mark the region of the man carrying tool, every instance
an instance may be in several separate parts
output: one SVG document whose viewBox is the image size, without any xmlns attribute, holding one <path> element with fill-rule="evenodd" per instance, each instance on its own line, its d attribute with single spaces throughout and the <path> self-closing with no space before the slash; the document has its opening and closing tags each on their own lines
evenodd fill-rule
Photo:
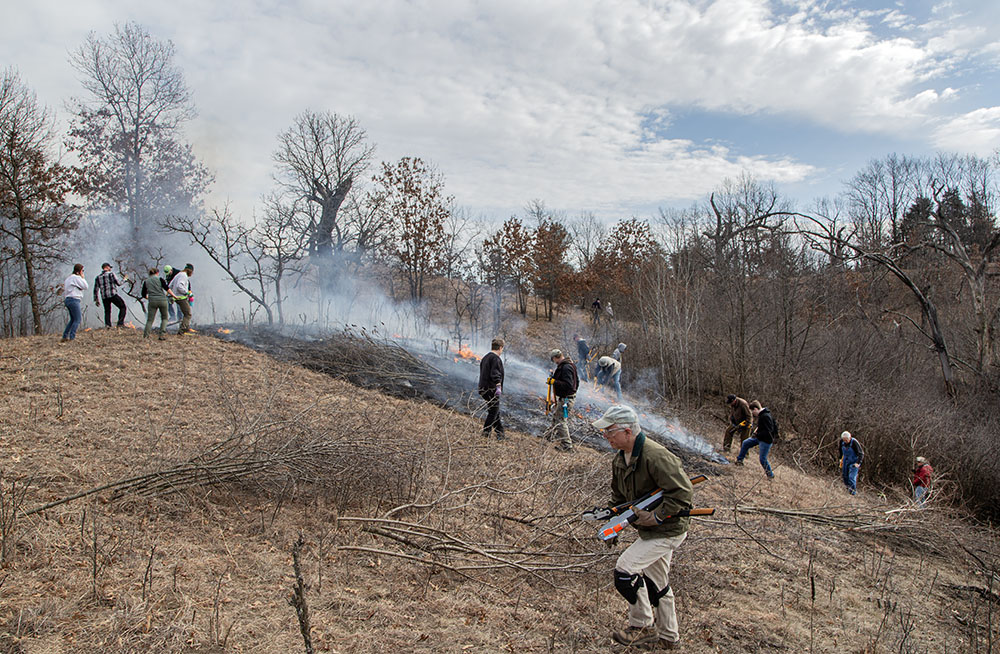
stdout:
<svg viewBox="0 0 1000 654">
<path fill-rule="evenodd" d="M 500 401 L 504 379 L 504 369 L 501 355 L 506 342 L 501 338 L 494 338 L 491 344 L 491 351 L 484 356 L 480 362 L 480 376 L 478 390 L 479 394 L 486 402 L 487 414 L 484 423 L 482 433 L 483 437 L 489 438 L 491 430 L 495 432 L 498 441 L 504 440 L 505 435 L 499 412 Z"/>
<path fill-rule="evenodd" d="M 744 459 L 752 447 L 759 447 L 759 461 L 769 480 L 773 480 L 774 475 L 768 460 L 769 451 L 777 434 L 777 425 L 767 408 L 762 407 L 761 403 L 756 400 L 749 404 L 752 415 L 757 419 L 757 428 L 754 435 L 742 441 L 736 464 L 742 466 Z"/>
<path fill-rule="evenodd" d="M 735 434 L 738 437 L 737 442 L 741 443 L 750 436 L 751 425 L 752 421 L 752 415 L 747 401 L 730 393 L 725 400 L 729 408 L 729 419 L 731 424 L 726 430 L 724 434 L 723 447 L 723 451 L 730 452 L 732 441 Z"/>
<path fill-rule="evenodd" d="M 636 526 L 639 537 L 618 557 L 614 572 L 614 587 L 629 603 L 627 628 L 612 633 L 613 640 L 625 645 L 666 649 L 678 649 L 680 640 L 672 590 L 669 584 L 669 571 L 672 554 L 686 538 L 690 517 L 672 517 L 691 508 L 693 489 L 679 459 L 663 446 L 646 438 L 641 431 L 636 412 L 628 406 L 613 404 L 593 426 L 602 431 L 612 448 L 619 451 L 612 462 L 612 489 L 611 506 L 636 500 L 658 489 L 663 491 L 663 501 L 651 511 L 637 510 Z"/>
<path fill-rule="evenodd" d="M 194 268 L 193 264 L 189 263 L 181 271 L 174 276 L 173 280 L 169 282 L 168 294 L 176 303 L 178 308 L 183 316 L 178 330 L 177 335 L 182 335 L 189 331 L 191 316 L 190 300 L 191 296 L 189 278 L 193 274 Z"/>
<path fill-rule="evenodd" d="M 622 401 L 622 395 L 620 382 L 622 366 L 621 362 L 610 356 L 602 356 L 598 361 L 597 382 L 601 385 L 613 385 L 615 389 L 618 403 Z"/>
<path fill-rule="evenodd" d="M 560 350 L 556 349 L 550 352 L 550 359 L 556 366 L 551 375 L 554 402 L 552 420 L 552 424 L 545 434 L 546 441 L 555 438 L 559 440 L 556 449 L 562 451 L 571 451 L 573 447 L 569 431 L 569 416 L 575 402 L 579 381 L 576 367 L 570 358 L 564 356 Z"/>
<path fill-rule="evenodd" d="M 863 451 L 858 440 L 852 436 L 850 432 L 843 431 L 838 445 L 840 456 L 842 480 L 852 496 L 856 494 L 857 479 L 860 467 L 864 456 Z"/>
<path fill-rule="evenodd" d="M 582 378 L 583 381 L 588 381 L 589 373 L 588 366 L 590 355 L 590 349 L 586 340 L 580 334 L 575 334 L 573 338 L 576 344 L 578 355 L 578 361 L 580 365 L 577 368 L 578 375 Z"/>
</svg>

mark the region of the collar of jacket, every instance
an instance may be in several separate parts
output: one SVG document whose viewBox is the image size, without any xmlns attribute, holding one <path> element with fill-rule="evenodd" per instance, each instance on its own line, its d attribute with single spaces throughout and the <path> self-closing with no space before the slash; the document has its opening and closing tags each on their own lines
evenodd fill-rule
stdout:
<svg viewBox="0 0 1000 654">
<path fill-rule="evenodd" d="M 638 459 L 641 457 L 644 444 L 646 437 L 641 431 L 636 437 L 631 454 L 631 459 L 628 465 L 625 465 L 625 455 L 624 451 L 619 451 L 618 455 L 622 460 L 622 465 L 630 471 L 635 469 Z"/>
</svg>

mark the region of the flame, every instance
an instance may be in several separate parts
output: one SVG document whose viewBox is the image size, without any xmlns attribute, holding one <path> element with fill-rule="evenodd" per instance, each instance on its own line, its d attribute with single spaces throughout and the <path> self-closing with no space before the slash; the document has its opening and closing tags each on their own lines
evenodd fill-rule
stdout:
<svg viewBox="0 0 1000 654">
<path fill-rule="evenodd" d="M 463 345 L 459 350 L 451 350 L 460 356 L 453 359 L 457 362 L 463 359 L 473 360 L 477 361 L 481 360 L 481 357 L 475 354 L 467 345 Z"/>
<path fill-rule="evenodd" d="M 136 325 L 131 322 L 128 322 L 123 325 L 126 327 L 135 330 L 137 329 Z"/>
<path fill-rule="evenodd" d="M 232 333 L 232 330 L 230 329 L 219 328 L 216 332 L 223 334 L 228 334 Z"/>
<path fill-rule="evenodd" d="M 82 331 L 87 332 L 89 332 L 93 329 L 91 328 L 86 328 Z"/>
</svg>

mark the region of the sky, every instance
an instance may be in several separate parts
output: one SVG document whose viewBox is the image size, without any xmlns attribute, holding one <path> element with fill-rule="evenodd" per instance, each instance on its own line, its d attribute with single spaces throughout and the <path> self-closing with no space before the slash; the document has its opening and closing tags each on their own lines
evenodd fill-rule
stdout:
<svg viewBox="0 0 1000 654">
<path fill-rule="evenodd" d="M 118 23 L 138 21 L 156 38 L 171 40 L 199 115 L 184 127 L 197 155 L 216 176 L 207 203 L 210 207 L 229 201 L 237 215 L 252 215 L 262 195 L 272 190 L 277 137 L 304 109 L 353 115 L 368 132 L 379 162 L 417 155 L 444 174 L 447 191 L 471 213 L 498 220 L 519 212 L 534 198 L 570 217 L 588 210 L 607 220 L 654 214 L 658 208 L 682 208 L 703 200 L 712 189 L 747 170 L 799 203 L 834 194 L 868 161 L 892 153 L 926 155 L 940 150 L 989 156 L 1000 148 L 1000 1 L 980 0 L 882 2 L 833 0 L 510 0 L 499 1 L 353 0 L 180 0 L 153 2 L 138 0 L 7 0 L 3 12 L 0 67 L 13 66 L 66 126 L 71 99 L 86 96 L 68 56 L 92 31 L 104 36 Z"/>
</svg>

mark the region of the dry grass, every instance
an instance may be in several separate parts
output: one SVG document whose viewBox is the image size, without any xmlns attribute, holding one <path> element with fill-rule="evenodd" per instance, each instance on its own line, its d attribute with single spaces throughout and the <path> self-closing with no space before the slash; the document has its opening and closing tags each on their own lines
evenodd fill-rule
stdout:
<svg viewBox="0 0 1000 654">
<path fill-rule="evenodd" d="M 614 555 L 575 514 L 605 498 L 608 456 L 585 450 L 562 456 L 537 439 L 516 434 L 505 443 L 481 442 L 476 421 L 432 406 L 389 398 L 204 336 L 145 343 L 135 333 L 89 332 L 65 347 L 45 338 L 0 340 L 0 384 L 3 388 L 0 464 L 3 501 L 9 501 L 10 480 L 31 479 L 22 510 L 127 476 L 181 462 L 240 431 L 278 422 L 344 442 L 366 441 L 418 466 L 389 470 L 359 455 L 356 475 L 320 480 L 246 481 L 203 487 L 165 498 L 94 496 L 23 518 L 11 530 L 11 549 L 0 571 L 0 652 L 239 652 L 304 651 L 294 610 L 288 603 L 293 584 L 291 550 L 300 533 L 305 537 L 302 564 L 316 650 L 342 652 L 613 652 L 608 633 L 622 624 L 624 604 L 610 584 Z M 960 540 L 990 568 L 997 552 L 993 534 L 960 524 L 935 507 L 923 512 L 947 555 L 932 555 L 913 541 L 890 542 L 869 533 L 837 530 L 792 518 L 741 513 L 739 506 L 767 506 L 819 511 L 859 505 L 869 512 L 906 503 L 904 498 L 848 497 L 835 479 L 817 479 L 784 465 L 771 485 L 754 464 L 720 471 L 696 492 L 698 504 L 719 508 L 713 519 L 697 521 L 675 561 L 672 577 L 687 652 L 987 652 L 989 577 L 958 544 Z M 369 518 L 409 522 L 444 532 L 517 568 L 465 550 L 407 544 L 381 534 Z"/>
</svg>

